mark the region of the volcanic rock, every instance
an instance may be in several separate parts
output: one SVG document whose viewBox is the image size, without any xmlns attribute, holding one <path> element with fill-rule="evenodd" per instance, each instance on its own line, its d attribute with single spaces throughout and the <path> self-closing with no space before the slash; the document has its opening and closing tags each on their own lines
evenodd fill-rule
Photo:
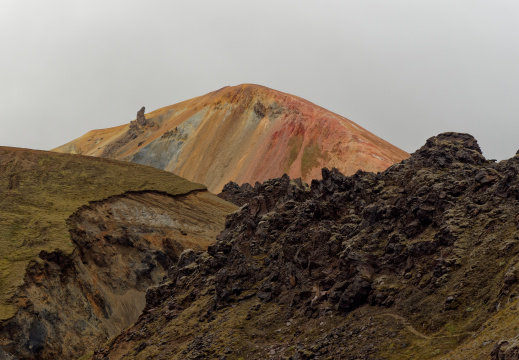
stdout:
<svg viewBox="0 0 519 360">
<path fill-rule="evenodd" d="M 145 126 L 147 123 L 147 121 L 145 117 L 145 108 L 144 106 L 137 112 L 137 116 L 136 120 L 137 124 L 141 126 Z"/>
<path fill-rule="evenodd" d="M 313 180 L 309 186 L 286 175 L 254 186 L 225 185 L 225 196 L 241 205 L 240 209 L 227 217 L 225 229 L 208 251 L 199 253 L 193 263 L 197 268 L 187 276 L 175 265 L 170 270 L 170 282 L 163 284 L 162 301 L 155 299 L 150 311 L 95 355 L 94 359 L 116 359 L 131 352 L 136 343 L 131 338 L 147 328 L 146 342 L 157 344 L 150 352 L 174 359 L 219 358 L 231 352 L 235 358 L 338 359 L 400 359 L 404 358 L 479 359 L 506 359 L 516 352 L 512 339 L 517 333 L 518 288 L 514 269 L 518 268 L 519 235 L 515 222 L 519 207 L 518 156 L 497 164 L 484 158 L 475 139 L 467 134 L 445 133 L 431 138 L 409 158 L 377 174 L 360 171 L 351 176 L 345 176 L 337 169 L 322 169 L 322 180 Z M 139 356 L 150 356 L 145 348 Z M 173 303 L 183 307 L 168 308 Z M 160 343 L 164 336 L 171 340 Z"/>
</svg>

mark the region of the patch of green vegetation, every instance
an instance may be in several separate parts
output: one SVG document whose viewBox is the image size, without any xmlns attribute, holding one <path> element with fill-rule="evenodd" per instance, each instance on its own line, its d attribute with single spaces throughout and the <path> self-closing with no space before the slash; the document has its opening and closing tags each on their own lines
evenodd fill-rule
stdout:
<svg viewBox="0 0 519 360">
<path fill-rule="evenodd" d="M 449 323 L 445 325 L 445 330 L 449 332 L 450 334 L 454 334 L 459 332 L 459 330 L 455 324 L 454 324 Z"/>
<path fill-rule="evenodd" d="M 299 153 L 303 143 L 303 140 L 297 137 L 291 137 L 288 144 L 289 152 L 289 157 L 284 168 L 284 172 L 287 173 L 290 169 L 290 168 L 298 156 Z"/>
<path fill-rule="evenodd" d="M 147 166 L 99 158 L 57 153 L 0 147 L 0 190 L 2 194 L 0 202 L 0 319 L 5 319 L 14 315 L 15 308 L 9 302 L 18 287 L 22 285 L 26 267 L 31 260 L 36 258 L 41 251 L 49 251 L 60 250 L 69 254 L 73 248 L 66 220 L 81 206 L 127 192 L 155 191 L 178 195 L 205 189 L 203 185 L 192 183 L 173 174 Z"/>
<path fill-rule="evenodd" d="M 320 167 L 320 159 L 327 159 L 327 152 L 321 152 L 320 148 L 317 144 L 313 144 L 306 147 L 303 152 L 301 163 L 301 172 L 303 177 L 305 177 L 309 174 L 312 169 L 316 167 Z"/>
<path fill-rule="evenodd" d="M 87 353 L 81 357 L 76 360 L 87 360 L 92 358 L 94 354 L 94 353 L 95 352 L 91 351 Z"/>
</svg>

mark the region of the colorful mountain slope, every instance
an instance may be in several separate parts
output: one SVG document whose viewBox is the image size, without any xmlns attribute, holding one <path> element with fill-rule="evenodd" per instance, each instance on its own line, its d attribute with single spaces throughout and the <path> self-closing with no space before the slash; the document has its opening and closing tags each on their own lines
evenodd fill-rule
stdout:
<svg viewBox="0 0 519 360">
<path fill-rule="evenodd" d="M 142 108 L 137 119 L 129 124 L 107 129 L 91 131 L 81 137 L 53 150 L 55 151 L 113 158 L 143 164 L 170 171 L 189 180 L 205 184 L 212 192 L 220 192 L 227 182 L 252 183 L 280 176 L 285 173 L 294 178 L 302 177 L 305 182 L 320 177 L 321 167 L 335 167 L 346 174 L 352 174 L 359 169 L 376 172 L 384 170 L 392 164 L 408 157 L 406 153 L 345 118 L 298 97 L 256 85 L 246 84 L 232 87 L 225 87 L 217 91 L 151 112 L 144 117 Z"/>
</svg>

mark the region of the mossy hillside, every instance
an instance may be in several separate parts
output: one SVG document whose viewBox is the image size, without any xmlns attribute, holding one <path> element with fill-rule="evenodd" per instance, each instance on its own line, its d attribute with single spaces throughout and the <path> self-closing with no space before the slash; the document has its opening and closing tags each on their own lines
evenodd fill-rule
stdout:
<svg viewBox="0 0 519 360">
<path fill-rule="evenodd" d="M 69 253 L 73 248 L 66 221 L 78 208 L 91 202 L 133 191 L 155 191 L 167 193 L 171 195 L 185 194 L 195 190 L 206 189 L 203 185 L 192 183 L 170 173 L 146 166 L 92 157 L 4 147 L 0 147 L 0 187 L 3 196 L 0 200 L 0 319 L 6 319 L 13 315 L 15 308 L 9 301 L 18 286 L 22 286 L 26 265 L 42 251 L 60 250 Z"/>
<path fill-rule="evenodd" d="M 374 306 L 364 306 L 344 316 L 329 310 L 316 317 L 307 318 L 301 308 L 289 311 L 278 303 L 263 303 L 254 297 L 246 299 L 246 293 L 239 296 L 233 306 L 212 311 L 212 294 L 203 292 L 192 303 L 187 296 L 177 302 L 173 300 L 153 310 L 138 323 L 104 345 L 103 349 L 110 349 L 116 353 L 125 353 L 124 359 L 144 360 L 161 355 L 171 359 L 201 358 L 216 359 L 224 357 L 230 360 L 280 358 L 287 359 L 302 353 L 312 359 L 319 352 L 323 357 L 332 359 L 345 358 L 353 354 L 361 356 L 367 353 L 382 359 L 447 359 L 453 350 L 473 335 L 460 332 L 456 329 L 429 335 L 425 330 L 415 326 L 402 316 L 393 317 L 394 312 Z M 365 346 L 364 339 L 370 339 L 377 347 L 372 349 Z M 145 339 L 136 335 L 146 333 Z M 197 293 L 196 289 L 190 289 L 191 294 Z M 83 359 L 93 358 L 91 353 Z M 167 317 L 160 315 L 167 313 Z"/>
</svg>

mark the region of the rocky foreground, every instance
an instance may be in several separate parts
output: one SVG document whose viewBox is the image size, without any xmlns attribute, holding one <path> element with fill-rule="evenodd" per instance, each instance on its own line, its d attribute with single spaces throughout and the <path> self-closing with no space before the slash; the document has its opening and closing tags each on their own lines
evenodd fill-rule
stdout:
<svg viewBox="0 0 519 360">
<path fill-rule="evenodd" d="M 519 333 L 518 291 L 519 247 L 519 156 L 497 163 L 485 159 L 475 139 L 466 134 L 446 133 L 432 138 L 408 159 L 377 174 L 360 171 L 348 178 L 336 170 L 322 169 L 322 179 L 308 185 L 285 176 L 252 186 L 228 184 L 220 196 L 243 206 L 227 218 L 225 229 L 207 251 L 183 251 L 177 264 L 169 268 L 167 281 L 147 291 L 145 311 L 134 325 L 94 352 L 92 359 L 470 359 L 518 359 L 518 341 L 512 338 Z"/>
</svg>

